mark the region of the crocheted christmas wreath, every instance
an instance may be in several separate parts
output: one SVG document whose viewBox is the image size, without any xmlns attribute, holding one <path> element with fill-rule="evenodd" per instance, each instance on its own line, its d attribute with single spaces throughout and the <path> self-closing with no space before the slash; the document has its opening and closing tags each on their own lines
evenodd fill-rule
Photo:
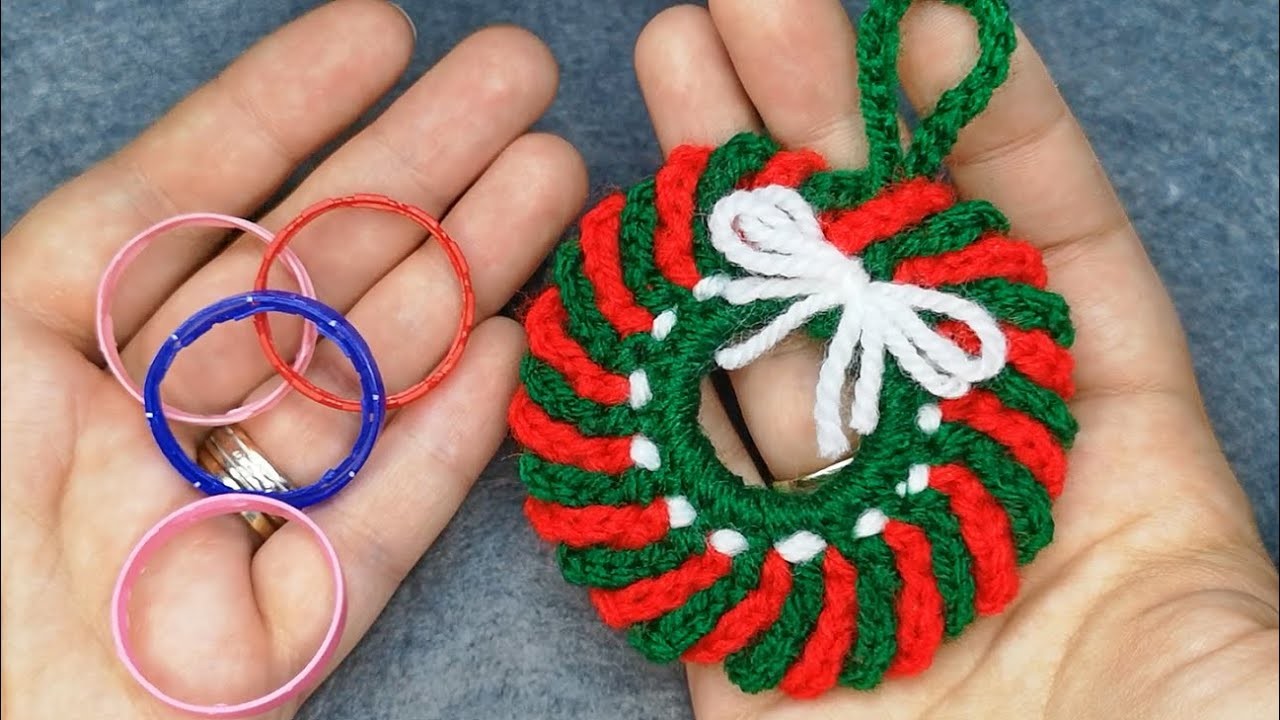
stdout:
<svg viewBox="0 0 1280 720">
<path fill-rule="evenodd" d="M 581 219 L 579 237 L 559 249 L 550 286 L 527 309 L 529 351 L 509 417 L 514 435 L 527 449 L 519 468 L 530 493 L 525 512 L 538 535 L 559 545 L 558 558 L 567 581 L 586 587 L 602 619 L 654 661 L 723 662 L 730 680 L 748 692 L 777 687 L 795 696 L 814 696 L 838 684 L 863 689 L 926 668 L 944 637 L 957 635 L 979 614 L 999 613 L 1018 591 L 1017 565 L 1031 560 L 1053 535 L 1050 501 L 1063 489 L 1065 454 L 1077 428 L 1064 400 L 1072 393 L 1072 327 L 1064 299 L 1045 290 L 1046 270 L 1036 248 L 1006 236 L 1008 221 L 989 202 L 962 199 L 937 176 L 960 128 L 978 114 L 1005 77 L 1016 36 L 1002 0 L 958 0 L 976 18 L 981 53 L 969 75 L 940 98 L 903 149 L 896 112 L 897 26 L 910 0 L 873 0 L 859 24 L 859 82 L 871 158 L 862 170 L 833 170 L 812 150 L 782 150 L 767 137 L 743 133 L 717 148 L 676 148 L 656 175 L 601 201 Z M 785 493 L 748 485 L 721 463 L 699 424 L 700 380 L 717 369 L 741 368 L 798 329 L 826 344 L 814 411 L 820 451 L 833 458 L 847 453 L 846 425 L 861 437 L 853 458 L 810 492 Z"/>
</svg>

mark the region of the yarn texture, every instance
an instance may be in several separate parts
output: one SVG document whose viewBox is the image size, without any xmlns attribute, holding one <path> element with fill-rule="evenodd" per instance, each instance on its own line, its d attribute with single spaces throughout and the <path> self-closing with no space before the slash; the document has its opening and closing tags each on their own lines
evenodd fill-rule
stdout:
<svg viewBox="0 0 1280 720">
<path fill-rule="evenodd" d="M 526 450 L 520 460 L 528 519 L 539 536 L 556 544 L 564 578 L 586 588 L 601 618 L 651 660 L 723 663 L 730 680 L 749 693 L 777 687 L 795 697 L 815 697 L 837 685 L 868 690 L 886 678 L 925 671 L 942 641 L 960 633 L 976 616 L 999 613 L 1018 593 L 1017 565 L 1029 562 L 1052 538 L 1051 502 L 1061 491 L 1076 424 L 1070 413 L 1073 329 L 1064 299 L 1046 289 L 1046 269 L 1036 248 L 1008 236 L 1008 221 L 982 200 L 962 200 L 938 177 L 959 130 L 981 111 L 1006 75 L 1016 36 L 1003 0 L 952 0 L 977 20 L 980 54 L 971 71 L 921 119 L 904 149 L 896 116 L 898 25 L 910 0 L 873 0 L 859 23 L 859 83 L 870 156 L 865 168 L 832 170 L 817 152 L 782 149 L 768 137 L 743 133 L 717 148 L 679 146 L 654 176 L 602 200 L 581 219 L 578 236 L 562 245 L 555 258 L 552 285 L 533 300 L 524 319 L 530 343 L 509 417 L 514 436 Z M 826 346 L 813 410 L 819 450 L 833 460 L 850 453 L 847 430 L 861 436 L 853 458 L 808 493 L 750 487 L 722 464 L 698 423 L 701 379 L 717 370 L 744 367 L 794 332 L 804 332 Z"/>
</svg>

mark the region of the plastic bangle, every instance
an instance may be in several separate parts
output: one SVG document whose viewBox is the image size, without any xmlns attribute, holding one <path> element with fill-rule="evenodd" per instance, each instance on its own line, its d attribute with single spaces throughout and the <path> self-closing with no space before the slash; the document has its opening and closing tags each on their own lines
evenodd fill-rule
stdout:
<svg viewBox="0 0 1280 720">
<path fill-rule="evenodd" d="M 273 498 L 244 494 L 225 494 L 203 499 L 180 508 L 163 519 L 148 531 L 130 553 L 117 579 L 111 601 L 111 623 L 116 654 L 133 678 L 154 697 L 169 706 L 190 713 L 207 717 L 234 718 L 257 714 L 274 708 L 300 695 L 320 680 L 337 649 L 346 623 L 347 605 L 345 582 L 337 553 L 329 539 L 315 522 L 298 510 Z M 234 704 L 200 705 L 186 702 L 170 696 L 145 677 L 135 659 L 130 639 L 129 603 L 134 586 L 146 567 L 147 561 L 173 537 L 194 524 L 214 517 L 246 511 L 257 511 L 291 520 L 307 530 L 321 550 L 333 581 L 332 617 L 318 650 L 300 671 L 276 690 L 258 698 Z"/>
<path fill-rule="evenodd" d="M 107 367 L 131 396 L 142 402 L 142 392 L 137 383 L 129 376 L 121 358 L 115 338 L 111 307 L 117 286 L 126 268 L 161 234 L 180 227 L 193 226 L 239 229 L 269 244 L 275 239 L 273 234 L 255 223 L 232 216 L 212 213 L 194 213 L 174 216 L 149 227 L 125 243 L 110 261 L 98 286 L 96 306 L 96 328 L 99 345 Z M 222 414 L 210 415 L 191 413 L 165 405 L 165 413 L 171 420 L 199 426 L 219 426 L 242 422 L 275 406 L 291 388 L 288 383 L 282 383 L 268 394 Z M 293 252 L 284 252 L 281 259 L 298 284 L 302 295 L 313 298 L 315 294 L 312 282 L 298 257 Z M 317 336 L 316 328 L 308 324 L 304 328 L 299 349 L 292 367 L 298 372 L 305 372 L 314 352 Z"/>
<path fill-rule="evenodd" d="M 411 219 L 439 241 L 447 256 L 460 286 L 462 309 L 457 329 L 446 355 L 428 376 L 418 383 L 389 397 L 386 404 L 389 409 L 401 407 L 423 396 L 441 382 L 459 361 L 474 323 L 475 301 L 468 266 L 459 246 L 430 215 L 417 207 L 377 194 L 358 194 L 321 201 L 304 210 L 276 235 L 275 240 L 268 245 L 254 285 L 256 290 L 265 289 L 271 264 L 303 227 L 325 212 L 344 207 L 385 210 Z M 338 396 L 311 383 L 299 372 L 285 363 L 274 346 L 269 325 L 264 318 L 255 318 L 255 329 L 265 354 L 280 375 L 300 393 L 323 405 L 346 411 L 357 411 L 360 407 L 358 403 Z"/>
<path fill-rule="evenodd" d="M 383 382 L 369 348 L 357 331 L 339 312 L 315 300 L 293 293 L 281 291 L 250 292 L 229 297 L 200 310 L 181 325 L 160 348 L 152 361 L 144 382 L 144 410 L 153 435 L 162 452 L 177 471 L 203 492 L 212 495 L 235 492 L 186 454 L 168 424 L 160 398 L 160 387 L 164 377 L 180 350 L 195 341 L 217 324 L 273 311 L 296 315 L 315 323 L 321 334 L 336 344 L 351 361 L 359 377 L 362 392 L 361 407 L 364 417 L 350 456 L 328 471 L 315 483 L 284 492 L 270 493 L 272 497 L 300 508 L 326 499 L 344 487 L 363 465 L 370 454 L 385 417 L 386 401 Z"/>
</svg>

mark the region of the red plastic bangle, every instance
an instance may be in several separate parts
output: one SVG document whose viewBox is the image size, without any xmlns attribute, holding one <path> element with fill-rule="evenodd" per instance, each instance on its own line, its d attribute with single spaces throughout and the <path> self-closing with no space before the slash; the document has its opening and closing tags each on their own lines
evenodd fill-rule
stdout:
<svg viewBox="0 0 1280 720">
<path fill-rule="evenodd" d="M 422 381 L 388 397 L 385 404 L 388 409 L 398 408 L 422 397 L 440 383 L 458 362 L 474 324 L 475 299 L 467 263 L 460 248 L 435 219 L 417 207 L 378 194 L 357 194 L 320 201 L 304 210 L 279 232 L 267 247 L 255 281 L 254 290 L 265 290 L 271 265 L 292 239 L 311 221 L 330 210 L 346 207 L 389 211 L 412 220 L 442 244 L 459 284 L 463 305 L 457 329 L 445 357 Z M 257 335 L 268 360 L 285 381 L 300 393 L 325 406 L 351 412 L 359 412 L 361 408 L 359 401 L 343 398 L 313 384 L 288 364 L 280 355 L 274 344 L 266 316 L 258 315 L 253 319 Z"/>
</svg>

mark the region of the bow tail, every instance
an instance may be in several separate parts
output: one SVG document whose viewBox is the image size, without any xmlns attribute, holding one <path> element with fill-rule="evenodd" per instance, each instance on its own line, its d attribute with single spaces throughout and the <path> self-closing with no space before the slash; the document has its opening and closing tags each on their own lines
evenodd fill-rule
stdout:
<svg viewBox="0 0 1280 720">
<path fill-rule="evenodd" d="M 849 427 L 862 436 L 871 435 L 878 425 L 880 396 L 883 379 L 885 345 L 883 335 L 877 331 L 863 330 L 859 362 L 859 370 L 854 386 Z"/>
<path fill-rule="evenodd" d="M 815 395 L 814 415 L 819 455 L 830 460 L 850 451 L 850 444 L 845 434 L 841 414 L 841 402 L 848 373 L 859 344 L 864 341 L 863 308 L 846 306 L 826 351 L 826 355 L 820 367 Z"/>
<path fill-rule="evenodd" d="M 727 370 L 739 369 L 749 364 L 773 348 L 817 313 L 832 306 L 823 296 L 815 295 L 794 303 L 755 334 L 738 344 L 724 347 L 717 351 L 715 357 L 718 365 Z"/>
</svg>

